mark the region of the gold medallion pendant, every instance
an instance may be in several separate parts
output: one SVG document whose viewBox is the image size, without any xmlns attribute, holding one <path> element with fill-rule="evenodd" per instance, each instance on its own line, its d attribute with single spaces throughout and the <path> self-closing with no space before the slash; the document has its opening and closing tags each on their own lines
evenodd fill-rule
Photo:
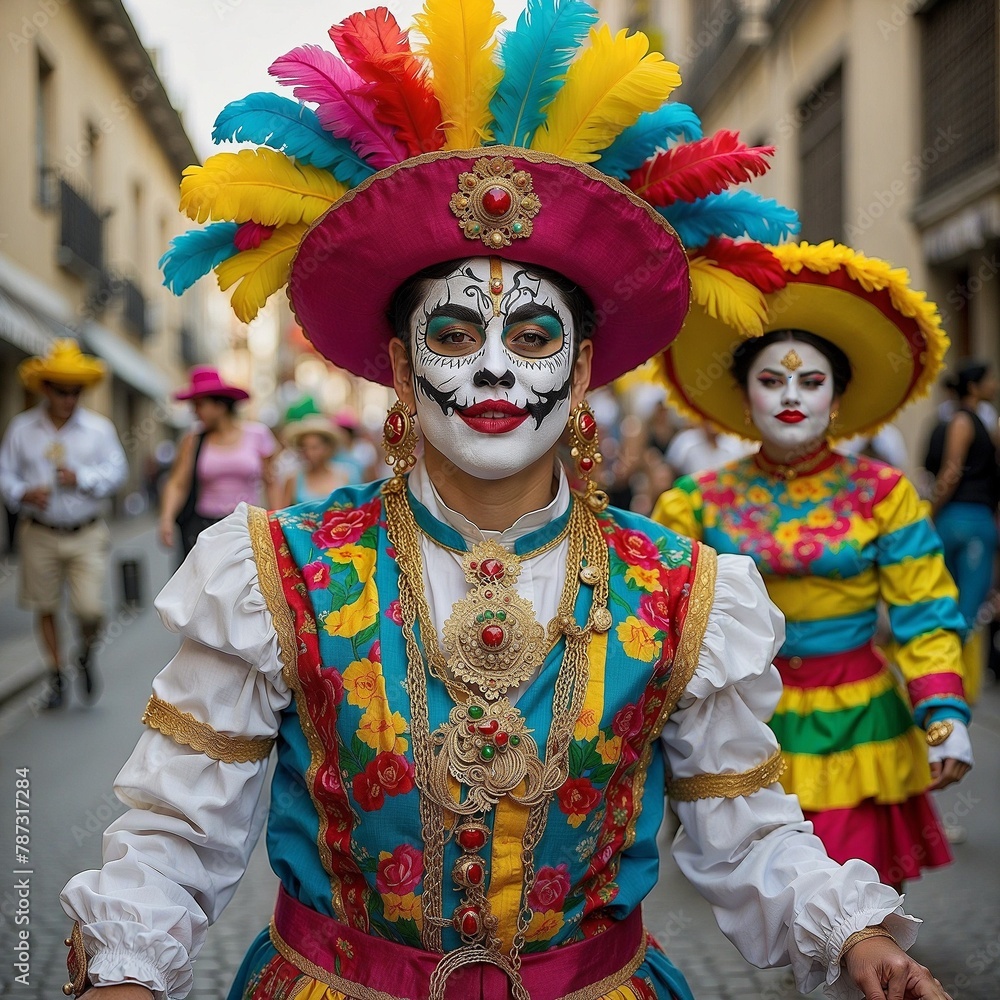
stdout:
<svg viewBox="0 0 1000 1000">
<path fill-rule="evenodd" d="M 463 568 L 472 589 L 466 597 L 456 602 L 443 628 L 443 641 L 449 656 L 448 665 L 455 677 L 478 688 L 487 700 L 498 698 L 530 677 L 543 661 L 545 654 L 545 629 L 537 622 L 532 605 L 516 592 L 514 584 L 520 571 L 520 559 L 492 540 L 477 543 L 463 558 Z"/>
</svg>

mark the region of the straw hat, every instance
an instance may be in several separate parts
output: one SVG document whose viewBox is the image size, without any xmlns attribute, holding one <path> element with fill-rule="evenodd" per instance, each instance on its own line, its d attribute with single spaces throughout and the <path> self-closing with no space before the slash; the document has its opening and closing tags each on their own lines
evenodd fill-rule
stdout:
<svg viewBox="0 0 1000 1000">
<path fill-rule="evenodd" d="M 106 375 L 106 366 L 100 359 L 81 352 L 77 341 L 68 338 L 54 341 L 47 356 L 43 357 L 36 356 L 25 360 L 18 367 L 18 373 L 23 384 L 32 392 L 39 393 L 45 381 L 63 385 L 80 385 L 86 387 L 99 382 Z"/>
<path fill-rule="evenodd" d="M 346 443 L 343 431 L 334 425 L 329 418 L 318 414 L 311 414 L 286 426 L 282 432 L 282 439 L 289 448 L 296 448 L 304 436 L 312 434 L 322 437 L 335 449 L 342 448 Z"/>
</svg>

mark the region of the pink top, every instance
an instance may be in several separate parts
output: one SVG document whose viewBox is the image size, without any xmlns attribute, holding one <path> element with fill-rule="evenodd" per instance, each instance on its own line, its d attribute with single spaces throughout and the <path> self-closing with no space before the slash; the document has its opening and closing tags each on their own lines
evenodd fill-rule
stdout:
<svg viewBox="0 0 1000 1000">
<path fill-rule="evenodd" d="M 264 460 L 276 451 L 276 443 L 272 433 L 267 427 L 259 423 L 245 422 L 239 444 L 229 447 L 221 447 L 206 441 L 198 458 L 198 474 L 199 492 L 196 508 L 196 513 L 204 517 L 217 518 L 230 514 L 240 502 L 260 504 Z"/>
</svg>

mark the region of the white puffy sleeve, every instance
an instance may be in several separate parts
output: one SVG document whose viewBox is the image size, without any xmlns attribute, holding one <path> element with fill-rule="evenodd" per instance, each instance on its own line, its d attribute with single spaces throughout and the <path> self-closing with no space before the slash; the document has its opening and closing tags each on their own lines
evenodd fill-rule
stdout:
<svg viewBox="0 0 1000 1000">
<path fill-rule="evenodd" d="M 258 806 L 266 775 L 266 758 L 291 695 L 283 679 L 277 637 L 259 585 L 248 528 L 248 507 L 242 503 L 234 513 L 203 533 L 191 554 L 158 596 L 156 606 L 165 627 L 182 635 L 180 650 L 153 682 L 153 694 L 144 719 L 148 726 L 115 782 L 115 794 L 129 809 L 104 833 L 102 869 L 78 874 L 64 888 L 61 899 L 66 913 L 80 923 L 94 986 L 131 981 L 148 986 L 157 998 L 184 998 L 192 986 L 191 962 L 202 944 L 206 930 L 231 898 L 266 819 Z"/>
<path fill-rule="evenodd" d="M 784 619 L 769 599 L 754 562 L 743 556 L 719 555 L 715 595 L 694 673 L 661 735 L 681 826 L 672 854 L 686 877 L 712 906 L 721 929 L 747 960 L 759 967 L 791 965 L 799 991 L 808 993 L 825 981 L 830 996 L 844 999 L 862 996 L 852 983 L 841 977 L 840 951 L 853 932 L 884 921 L 902 947 L 909 948 L 916 936 L 917 921 L 901 913 L 902 896 L 880 882 L 875 869 L 858 859 L 841 866 L 831 860 L 803 816 L 796 797 L 785 794 L 775 781 L 777 742 L 767 724 L 781 693 L 781 680 L 772 662 L 784 638 Z"/>
</svg>

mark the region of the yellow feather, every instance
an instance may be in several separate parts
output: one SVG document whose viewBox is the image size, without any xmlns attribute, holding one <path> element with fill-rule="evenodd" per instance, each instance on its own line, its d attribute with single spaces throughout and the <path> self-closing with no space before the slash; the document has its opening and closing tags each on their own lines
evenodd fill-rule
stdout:
<svg viewBox="0 0 1000 1000">
<path fill-rule="evenodd" d="M 307 223 L 296 223 L 280 227 L 257 248 L 241 252 L 221 263 L 215 268 L 220 289 L 225 291 L 235 283 L 239 283 L 232 296 L 231 305 L 239 320 L 248 323 L 254 319 L 268 297 L 287 283 L 292 260 L 299 244 L 308 229 Z"/>
<path fill-rule="evenodd" d="M 199 223 L 212 219 L 239 222 L 252 221 L 272 226 L 314 221 L 345 193 L 347 188 L 326 171 L 312 166 L 297 164 L 282 153 L 265 147 L 217 154 L 208 158 L 203 166 L 191 166 L 185 169 L 181 187 L 180 209 Z"/>
<path fill-rule="evenodd" d="M 757 287 L 704 257 L 696 256 L 690 259 L 690 273 L 693 299 L 711 316 L 736 330 L 745 336 L 761 336 L 763 329 L 763 321 L 767 312 L 764 297 Z"/>
<path fill-rule="evenodd" d="M 420 50 L 431 64 L 433 89 L 440 105 L 446 136 L 444 149 L 476 148 L 491 137 L 487 127 L 493 118 L 488 106 L 504 71 L 491 60 L 496 46 L 495 31 L 505 18 L 495 11 L 493 0 L 426 0 L 422 13 L 415 16 L 416 25 L 427 40 Z"/>
<path fill-rule="evenodd" d="M 677 66 L 657 52 L 650 52 L 647 36 L 639 31 L 629 37 L 625 28 L 612 37 L 610 29 L 604 24 L 590 30 L 589 46 L 569 67 L 565 83 L 550 106 L 546 122 L 535 134 L 531 147 L 575 161 L 593 162 L 617 135 L 636 121 L 641 113 L 658 109 L 681 81 Z"/>
</svg>

